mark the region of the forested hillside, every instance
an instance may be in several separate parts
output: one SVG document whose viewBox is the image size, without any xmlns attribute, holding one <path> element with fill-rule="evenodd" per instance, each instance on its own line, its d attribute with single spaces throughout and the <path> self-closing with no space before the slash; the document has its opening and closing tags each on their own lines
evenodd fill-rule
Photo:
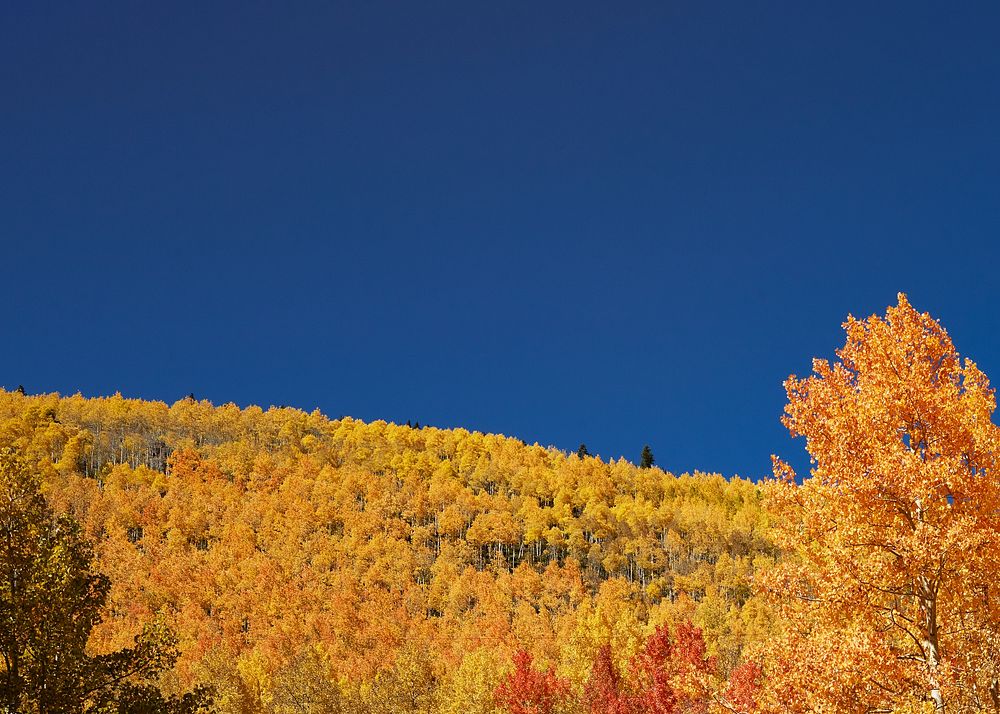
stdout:
<svg viewBox="0 0 1000 714">
<path fill-rule="evenodd" d="M 17 447 L 42 472 L 45 496 L 55 509 L 73 516 L 96 546 L 98 568 L 111 578 L 110 612 L 90 640 L 94 652 L 118 650 L 153 619 L 164 618 L 178 635 L 181 657 L 162 683 L 168 692 L 210 682 L 223 711 L 493 712 L 504 705 L 500 693 L 539 676 L 562 693 L 549 712 L 595 696 L 600 670 L 612 682 L 619 672 L 635 672 L 674 636 L 697 650 L 696 668 L 736 701 L 740 691 L 724 683 L 738 666 L 746 645 L 763 641 L 774 629 L 769 611 L 751 592 L 751 579 L 777 558 L 757 484 L 708 474 L 676 475 L 622 461 L 609 463 L 496 435 L 339 419 L 287 408 L 219 406 L 189 398 L 173 403 L 0 392 L 0 443 Z"/>
<path fill-rule="evenodd" d="M 848 318 L 838 361 L 814 360 L 812 376 L 788 378 L 784 424 L 794 436 L 804 436 L 814 468 L 802 478 L 776 456 L 773 478 L 759 484 L 707 474 L 674 476 L 650 465 L 651 453 L 638 466 L 477 433 L 328 418 L 291 409 L 219 407 L 190 398 L 167 404 L 114 397 L 94 399 L 0 391 L 0 710 L 89 714 L 199 714 L 210 711 L 281 714 L 692 714 L 967 713 L 1000 711 L 1000 605 L 995 594 L 1000 557 L 1000 431 L 992 420 L 997 398 L 986 376 L 971 360 L 962 360 L 944 327 L 900 296 L 884 317 Z"/>
</svg>

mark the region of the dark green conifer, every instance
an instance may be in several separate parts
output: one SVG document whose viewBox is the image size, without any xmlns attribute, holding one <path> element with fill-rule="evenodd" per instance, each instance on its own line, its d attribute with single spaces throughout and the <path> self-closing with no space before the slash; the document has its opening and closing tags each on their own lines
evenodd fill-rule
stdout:
<svg viewBox="0 0 1000 714">
<path fill-rule="evenodd" d="M 648 444 L 643 447 L 641 454 L 639 468 L 651 468 L 655 463 L 655 459 L 652 450 Z"/>
</svg>

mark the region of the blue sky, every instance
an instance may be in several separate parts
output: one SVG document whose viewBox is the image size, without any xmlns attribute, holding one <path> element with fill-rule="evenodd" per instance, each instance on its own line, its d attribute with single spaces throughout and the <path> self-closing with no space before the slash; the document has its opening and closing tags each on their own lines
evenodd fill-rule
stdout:
<svg viewBox="0 0 1000 714">
<path fill-rule="evenodd" d="M 1000 380 L 1000 332 L 995 281 L 1000 220 L 1000 55 L 996 41 L 1000 9 L 995 3 L 471 3 L 38 3 L 6 3 L 0 13 L 0 216 L 5 314 L 0 384 L 40 391 L 114 393 L 173 401 L 189 393 L 218 402 L 286 404 L 327 413 L 501 432 L 539 443 L 634 459 L 648 442 L 664 468 L 762 476 L 774 451 L 803 466 L 803 448 L 780 427 L 784 379 L 840 345 L 843 317 L 884 311 L 899 290 L 944 322 L 963 352 Z"/>
</svg>

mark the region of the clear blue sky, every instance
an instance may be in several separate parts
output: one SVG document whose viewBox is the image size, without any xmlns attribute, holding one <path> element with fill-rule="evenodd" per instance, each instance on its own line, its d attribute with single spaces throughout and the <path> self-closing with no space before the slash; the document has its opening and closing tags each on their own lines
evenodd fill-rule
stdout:
<svg viewBox="0 0 1000 714">
<path fill-rule="evenodd" d="M 773 451 L 805 462 L 778 422 L 784 399 L 781 380 L 843 343 L 839 325 L 846 315 L 882 312 L 900 290 L 944 322 L 962 350 L 1000 382 L 1000 320 L 996 287 L 1000 207 L 1000 6 L 995 3 L 517 3 L 7 2 L 0 11 L 0 223 L 5 314 L 0 384 L 40 391 L 114 393 L 173 401 L 191 392 L 219 403 L 288 404 L 331 414 L 503 432 L 534 442 L 634 459 L 648 442 L 664 468 L 762 475 Z"/>
</svg>

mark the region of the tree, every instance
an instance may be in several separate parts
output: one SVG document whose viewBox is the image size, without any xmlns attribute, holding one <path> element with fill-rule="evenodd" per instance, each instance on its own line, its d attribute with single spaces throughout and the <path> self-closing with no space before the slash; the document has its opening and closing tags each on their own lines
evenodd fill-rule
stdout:
<svg viewBox="0 0 1000 714">
<path fill-rule="evenodd" d="M 640 458 L 640 468 L 651 468 L 655 463 L 655 459 L 652 450 L 648 444 L 643 447 Z"/>
<path fill-rule="evenodd" d="M 590 456 L 590 452 L 589 452 L 585 443 L 581 443 L 578 449 L 577 454 L 578 458 L 582 459 L 588 456 Z"/>
<path fill-rule="evenodd" d="M 1000 707 L 999 667 L 994 647 L 1000 633 L 1000 605 L 996 598 L 996 574 L 1000 565 L 1000 433 L 990 419 L 997 403 L 986 377 L 971 360 L 962 361 L 945 329 L 927 314 L 918 313 L 902 294 L 884 318 L 848 319 L 844 326 L 847 340 L 836 363 L 813 361 L 814 376 L 788 379 L 784 424 L 794 436 L 804 436 L 815 468 L 799 486 L 791 467 L 775 458 L 776 483 L 770 488 L 770 506 L 777 515 L 778 539 L 790 555 L 765 585 L 786 620 L 783 636 L 773 644 L 766 674 L 777 711 L 914 711 L 924 706 L 961 711 Z"/>
<path fill-rule="evenodd" d="M 715 688 L 714 676 L 717 666 L 716 658 L 708 656 L 701 629 L 688 622 L 680 622 L 672 636 L 667 625 L 660 625 L 646 641 L 643 648 L 634 659 L 633 668 L 640 685 L 642 711 L 651 714 L 672 714 L 683 712 L 702 714 L 707 711 Z"/>
<path fill-rule="evenodd" d="M 728 685 L 724 695 L 720 699 L 724 707 L 730 711 L 740 714 L 757 711 L 763 672 L 759 663 L 752 661 L 747 661 L 739 665 L 731 672 Z"/>
<path fill-rule="evenodd" d="M 3 668 L 0 672 L 0 709 L 9 712 L 130 712 L 195 711 L 208 706 L 207 692 L 201 690 L 181 699 L 165 699 L 149 682 L 176 659 L 175 640 L 161 625 L 149 626 L 136 641 L 135 646 L 115 653 L 91 657 L 85 652 L 89 634 L 100 619 L 110 584 L 106 577 L 91 570 L 92 551 L 73 519 L 53 515 L 40 492 L 39 478 L 16 449 L 0 448 L 0 652 Z"/>
<path fill-rule="evenodd" d="M 593 663 L 590 676 L 584 686 L 583 695 L 584 702 L 590 714 L 641 714 L 638 701 L 626 691 L 622 678 L 614 665 L 610 645 L 604 645 L 598 651 Z"/>
<path fill-rule="evenodd" d="M 569 683 L 555 675 L 554 668 L 542 673 L 532 667 L 533 656 L 525 650 L 518 650 L 514 656 L 515 669 L 505 677 L 496 690 L 495 697 L 498 707 L 510 714 L 554 714 L 559 706 L 569 699 Z"/>
<path fill-rule="evenodd" d="M 276 676 L 270 709 L 277 714 L 339 714 L 347 710 L 346 698 L 339 684 L 330 677 L 329 669 L 322 652 L 315 647 L 306 646 L 302 648 Z"/>
<path fill-rule="evenodd" d="M 450 672 L 442 688 L 440 706 L 440 714 L 497 714 L 494 696 L 502 670 L 498 667 L 499 653 L 488 647 L 482 647 L 465 655 L 459 666 Z"/>
</svg>

